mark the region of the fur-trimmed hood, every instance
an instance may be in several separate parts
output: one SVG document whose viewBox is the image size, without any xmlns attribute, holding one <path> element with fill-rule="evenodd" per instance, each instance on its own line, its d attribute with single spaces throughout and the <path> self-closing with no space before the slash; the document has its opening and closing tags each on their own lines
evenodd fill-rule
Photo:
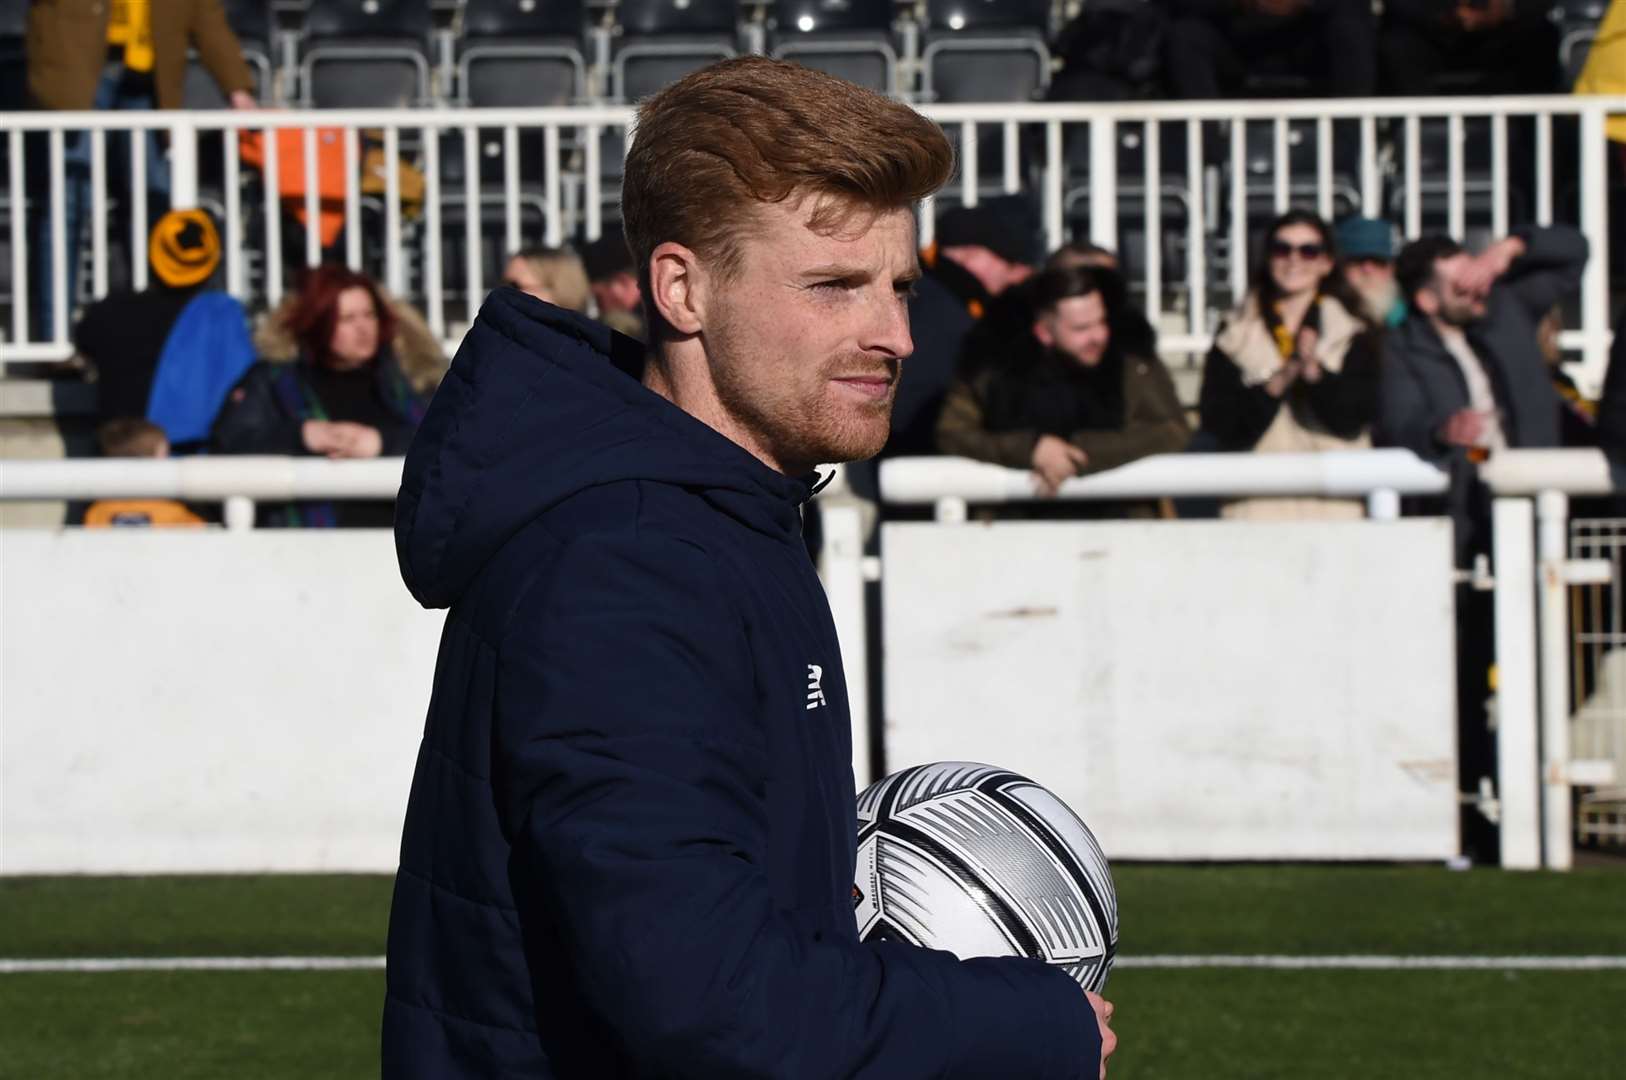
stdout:
<svg viewBox="0 0 1626 1080">
<path fill-rule="evenodd" d="M 428 396 L 437 388 L 449 364 L 445 353 L 424 319 L 411 305 L 396 299 L 380 288 L 380 293 L 396 321 L 396 334 L 390 344 L 403 374 L 416 394 Z M 275 363 L 288 363 L 299 359 L 299 346 L 287 323 L 287 317 L 297 299 L 290 294 L 275 308 L 266 312 L 257 320 L 254 335 L 254 346 L 260 360 Z"/>
</svg>

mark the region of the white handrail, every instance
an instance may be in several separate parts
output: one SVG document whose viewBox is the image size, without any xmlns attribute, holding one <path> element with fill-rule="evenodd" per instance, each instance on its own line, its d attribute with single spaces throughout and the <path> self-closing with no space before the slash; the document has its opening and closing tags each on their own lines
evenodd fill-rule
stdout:
<svg viewBox="0 0 1626 1080">
<path fill-rule="evenodd" d="M 1383 450 L 1282 454 L 1159 454 L 1112 470 L 1063 482 L 1056 498 L 1068 501 L 1187 497 L 1310 496 L 1363 497 L 1382 490 L 1404 495 L 1439 494 L 1447 489 L 1447 475 L 1404 450 Z M 899 505 L 930 505 L 946 498 L 985 503 L 1022 502 L 1038 498 L 1033 473 L 963 458 L 896 458 L 883 463 L 879 472 L 882 502 Z"/>
<path fill-rule="evenodd" d="M 332 462 L 323 458 L 260 456 L 201 456 L 159 460 L 117 459 L 0 460 L 0 501 L 131 497 L 219 500 L 237 496 L 260 500 L 394 497 L 399 487 L 403 458 Z M 1235 497 L 1278 496 L 1362 497 L 1381 490 L 1403 495 L 1440 494 L 1447 488 L 1447 475 L 1402 449 L 1292 454 L 1159 454 L 1116 469 L 1064 482 L 1057 499 L 1085 501 L 1171 497 Z M 929 505 L 947 497 L 985 503 L 1021 502 L 1037 499 L 1032 472 L 953 457 L 887 459 L 879 469 L 882 501 L 897 505 Z M 1609 461 L 1597 450 L 1509 450 L 1497 454 L 1481 468 L 1481 476 L 1498 496 L 1527 496 L 1550 490 L 1577 496 L 1614 493 Z M 845 493 L 839 478 L 825 494 Z"/>
<path fill-rule="evenodd" d="M 1547 114 L 1626 113 L 1626 95 L 1551 95 L 1395 98 L 1283 99 L 1141 102 L 1039 102 L 922 104 L 917 111 L 941 123 L 1084 122 L 1108 117 L 1121 121 L 1185 120 L 1362 118 L 1373 114 L 1396 117 L 1507 116 Z M 634 107 L 623 105 L 533 107 L 380 109 L 175 110 L 159 112 L 39 111 L 0 113 L 0 124 L 9 130 L 131 130 L 168 129 L 179 123 L 211 130 L 345 126 L 368 127 L 462 127 L 624 125 L 634 119 Z"/>
<path fill-rule="evenodd" d="M 1585 449 L 1507 450 L 1494 455 L 1480 469 L 1480 475 L 1495 494 L 1502 496 L 1534 496 L 1550 491 L 1573 495 L 1608 495 L 1617 490 L 1608 460 L 1601 451 Z"/>
<path fill-rule="evenodd" d="M 202 456 L 159 460 L 133 459 L 0 460 L 0 501 L 118 498 L 160 498 L 217 501 L 244 497 L 255 500 L 346 499 L 394 499 L 400 486 L 404 458 L 382 458 L 360 461 L 331 461 L 323 458 L 256 456 Z"/>
</svg>

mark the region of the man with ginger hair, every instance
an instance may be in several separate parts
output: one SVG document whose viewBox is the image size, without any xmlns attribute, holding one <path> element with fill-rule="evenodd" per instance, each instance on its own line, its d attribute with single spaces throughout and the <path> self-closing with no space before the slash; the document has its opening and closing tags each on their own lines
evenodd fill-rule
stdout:
<svg viewBox="0 0 1626 1080">
<path fill-rule="evenodd" d="M 703 68 L 644 102 L 624 179 L 623 212 L 647 307 L 650 353 L 594 322 L 505 289 L 490 296 L 434 400 L 407 459 L 395 530 L 406 584 L 426 607 L 450 607 L 406 820 L 390 925 L 382 1055 L 385 1076 L 440 1077 L 1097 1077 L 1114 1045 L 1105 1004 L 1057 969 L 1023 958 L 967 960 L 895 943 L 859 943 L 852 908 L 856 837 L 847 689 L 828 605 L 799 533 L 819 464 L 867 456 L 883 446 L 899 370 L 911 347 L 905 299 L 918 270 L 912 207 L 950 175 L 951 152 L 939 129 L 904 106 L 821 73 L 758 56 Z"/>
</svg>

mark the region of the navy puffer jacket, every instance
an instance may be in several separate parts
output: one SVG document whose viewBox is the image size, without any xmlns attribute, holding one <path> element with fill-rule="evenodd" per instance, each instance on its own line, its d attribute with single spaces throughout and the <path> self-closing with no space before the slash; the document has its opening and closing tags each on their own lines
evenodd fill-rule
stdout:
<svg viewBox="0 0 1626 1080">
<path fill-rule="evenodd" d="M 1063 972 L 1020 958 L 961 962 L 944 953 L 857 941 L 851 901 L 856 831 L 846 691 L 834 626 L 799 532 L 808 482 L 781 475 L 631 378 L 637 347 L 587 320 L 502 288 L 485 303 L 409 452 L 395 531 L 405 582 L 424 605 L 449 608 L 407 814 L 389 933 L 382 1067 L 387 1077 L 669 1077 L 1094 1078 L 1099 1040 L 1082 991 Z"/>
</svg>

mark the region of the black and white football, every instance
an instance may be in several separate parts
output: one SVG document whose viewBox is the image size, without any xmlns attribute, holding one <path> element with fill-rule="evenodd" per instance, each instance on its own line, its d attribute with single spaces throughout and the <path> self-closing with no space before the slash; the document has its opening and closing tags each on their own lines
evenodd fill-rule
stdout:
<svg viewBox="0 0 1626 1080">
<path fill-rule="evenodd" d="M 941 762 L 906 768 L 870 786 L 858 797 L 858 866 L 853 900 L 861 938 L 891 940 L 948 951 L 962 958 L 1010 955 L 1031 957 L 1061 967 L 1087 990 L 1102 991 L 1117 948 L 1118 922 L 1115 891 L 1106 857 L 1085 823 L 1050 791 L 1018 774 L 992 766 L 962 762 Z"/>
</svg>

